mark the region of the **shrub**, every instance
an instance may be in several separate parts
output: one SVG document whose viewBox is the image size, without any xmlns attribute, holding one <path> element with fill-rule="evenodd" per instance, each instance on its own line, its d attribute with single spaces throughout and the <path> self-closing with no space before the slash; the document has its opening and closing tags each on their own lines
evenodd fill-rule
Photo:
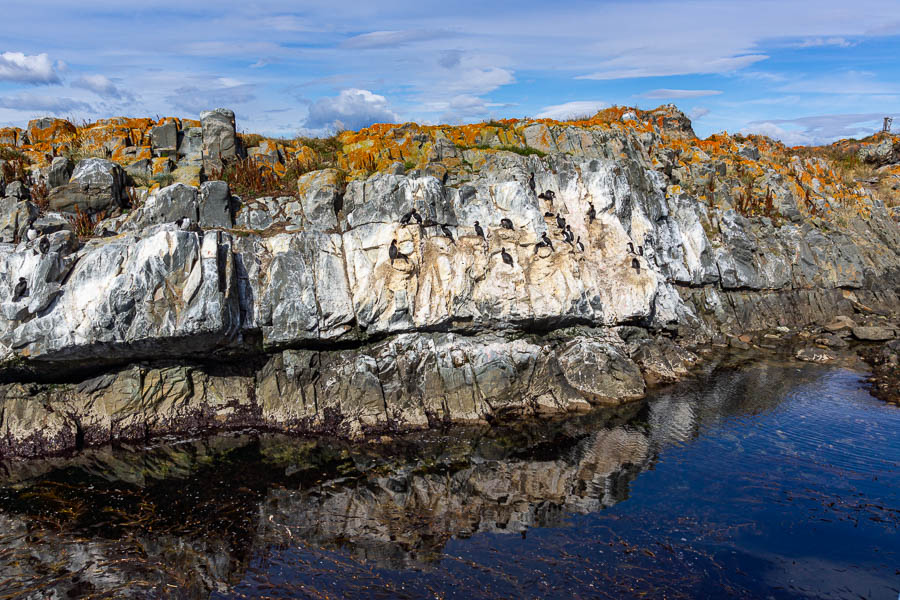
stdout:
<svg viewBox="0 0 900 600">
<path fill-rule="evenodd" d="M 259 162 L 252 157 L 235 160 L 228 163 L 220 170 L 212 171 L 211 178 L 225 181 L 229 184 L 231 191 L 245 199 L 251 199 L 265 196 L 296 195 L 296 178 L 289 179 L 287 172 L 284 177 L 277 176 L 269 166 Z"/>
</svg>

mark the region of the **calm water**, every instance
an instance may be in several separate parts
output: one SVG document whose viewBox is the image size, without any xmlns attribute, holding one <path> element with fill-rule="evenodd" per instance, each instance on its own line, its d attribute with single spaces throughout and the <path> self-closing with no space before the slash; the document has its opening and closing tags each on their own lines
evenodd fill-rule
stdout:
<svg viewBox="0 0 900 600">
<path fill-rule="evenodd" d="M 459 429 L 362 445 L 246 434 L 136 448 L 95 450 L 74 458 L 4 465 L 0 490 L 0 598 L 122 597 L 127 598 L 469 598 L 492 597 L 615 598 L 627 597 L 898 598 L 900 586 L 900 409 L 878 402 L 861 389 L 862 375 L 850 370 L 791 364 L 757 364 L 737 370 L 719 370 L 700 380 L 663 390 L 646 402 L 557 422 L 473 430 Z"/>
</svg>

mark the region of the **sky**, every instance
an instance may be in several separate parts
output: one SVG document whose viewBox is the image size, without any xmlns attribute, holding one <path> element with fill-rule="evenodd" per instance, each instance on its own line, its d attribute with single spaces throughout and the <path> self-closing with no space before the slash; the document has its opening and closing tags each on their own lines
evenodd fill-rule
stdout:
<svg viewBox="0 0 900 600">
<path fill-rule="evenodd" d="M 32 118 L 51 114 L 78 122 L 113 116 L 173 116 L 197 118 L 202 110 L 225 106 L 236 111 L 238 130 L 284 137 L 327 134 L 338 128 L 358 129 L 376 122 L 463 123 L 495 118 L 587 116 L 613 104 L 647 109 L 672 102 L 689 115 L 700 138 L 722 131 L 766 134 L 792 145 L 827 143 L 843 137 L 862 137 L 880 129 L 883 116 L 900 117 L 900 0 L 843 0 L 545 1 L 319 1 L 148 0 L 140 3 L 120 0 L 4 0 L 0 24 L 0 126 L 23 126 Z"/>
</svg>

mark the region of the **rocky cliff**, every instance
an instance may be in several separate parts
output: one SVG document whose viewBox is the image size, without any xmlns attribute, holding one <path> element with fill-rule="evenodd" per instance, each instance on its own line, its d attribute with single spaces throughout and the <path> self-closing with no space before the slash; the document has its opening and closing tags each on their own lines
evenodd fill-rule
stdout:
<svg viewBox="0 0 900 600">
<path fill-rule="evenodd" d="M 200 121 L 113 119 L 80 128 L 58 120 L 34 120 L 26 130 L 0 130 L 4 153 L 0 232 L 0 436 L 0 455 L 31 456 L 168 433 L 251 426 L 293 432 L 322 431 L 355 436 L 367 431 L 421 428 L 449 422 L 488 421 L 510 414 L 574 412 L 643 396 L 647 384 L 687 375 L 703 342 L 744 344 L 744 332 L 829 323 L 837 314 L 895 315 L 900 287 L 900 233 L 881 189 L 848 176 L 835 162 L 790 149 L 765 138 L 719 136 L 698 140 L 685 116 L 669 105 L 650 112 L 612 108 L 584 121 L 513 120 L 466 126 L 379 125 L 326 140 L 271 140 L 236 134 L 233 113 L 222 109 L 202 114 Z M 895 139 L 888 136 L 853 150 L 893 178 Z M 891 321 L 879 325 L 893 337 Z"/>
</svg>

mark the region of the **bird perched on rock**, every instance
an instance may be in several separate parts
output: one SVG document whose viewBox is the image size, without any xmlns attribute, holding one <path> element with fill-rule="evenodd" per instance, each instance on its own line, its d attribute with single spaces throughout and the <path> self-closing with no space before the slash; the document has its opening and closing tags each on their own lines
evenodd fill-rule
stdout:
<svg viewBox="0 0 900 600">
<path fill-rule="evenodd" d="M 555 193 L 551 190 L 547 190 L 538 195 L 539 198 L 547 200 L 552 202 L 553 201 L 555 197 Z"/>
<path fill-rule="evenodd" d="M 529 184 L 530 190 L 534 193 L 536 188 L 535 177 L 534 173 L 532 172 L 530 173 Z"/>
<path fill-rule="evenodd" d="M 637 251 L 637 252 L 639 256 L 643 256 L 644 254 L 643 246 L 638 246 Z"/>
<path fill-rule="evenodd" d="M 408 262 L 408 257 L 404 254 L 400 252 L 397 246 L 397 242 L 396 239 L 392 241 L 389 249 L 389 253 L 391 264 L 393 264 L 394 260 L 399 258 L 404 260 Z"/>
<path fill-rule="evenodd" d="M 49 240 L 45 235 L 39 239 L 38 248 L 41 254 L 45 254 L 49 251 L 50 245 Z"/>
<path fill-rule="evenodd" d="M 551 218 L 555 216 L 553 212 L 548 211 L 544 213 L 544 217 L 547 218 Z"/>
<path fill-rule="evenodd" d="M 566 225 L 566 220 L 562 217 L 560 215 L 556 215 L 556 220 L 557 224 L 560 229 L 565 229 Z"/>
<path fill-rule="evenodd" d="M 501 226 L 502 227 L 509 230 L 513 230 L 513 224 L 511 220 L 507 218 L 503 218 L 500 222 Z"/>
<path fill-rule="evenodd" d="M 417 216 L 417 209 L 413 208 L 401 217 L 400 222 L 401 225 L 405 225 L 409 224 L 412 218 Z M 418 217 L 418 221 L 421 222 L 421 217 Z"/>
<path fill-rule="evenodd" d="M 538 249 L 545 247 L 549 247 L 554 252 L 554 248 L 551 241 L 546 232 L 543 232 L 541 239 L 535 246 L 535 255 L 540 250 Z"/>
<path fill-rule="evenodd" d="M 174 222 L 179 229 L 186 230 L 189 228 L 191 222 L 190 218 L 186 217 L 181 217 Z"/>
<path fill-rule="evenodd" d="M 633 243 L 629 241 L 627 244 L 627 249 L 628 253 L 633 254 L 635 254 Z"/>
<path fill-rule="evenodd" d="M 447 225 L 443 224 L 441 225 L 440 226 L 441 230 L 444 236 L 448 237 L 451 243 L 455 244 L 455 242 L 452 233 L 448 227 Z"/>
<path fill-rule="evenodd" d="M 504 263 L 511 266 L 514 264 L 512 256 L 508 253 L 505 249 L 501 248 L 501 257 Z"/>
<path fill-rule="evenodd" d="M 633 258 L 631 264 L 632 268 L 633 268 L 638 272 L 636 273 L 640 273 L 640 263 L 638 259 L 637 258 Z"/>
<path fill-rule="evenodd" d="M 28 241 L 32 241 L 37 238 L 38 234 L 38 233 L 35 229 L 31 228 L 29 228 L 26 232 L 26 237 Z"/>
<path fill-rule="evenodd" d="M 578 251 L 582 253 L 584 252 L 584 247 L 583 243 L 580 242 L 580 235 L 577 239 L 575 246 Z"/>
<path fill-rule="evenodd" d="M 588 218 L 589 216 L 589 224 L 590 224 L 595 220 L 596 216 L 596 211 L 594 206 L 593 203 L 589 203 Z"/>
<path fill-rule="evenodd" d="M 421 224 L 422 226 L 423 220 L 421 216 L 417 211 L 415 208 L 412 211 L 412 216 L 420 226 Z"/>
<path fill-rule="evenodd" d="M 475 233 L 483 239 L 485 239 L 485 234 L 482 228 L 479 223 L 479 221 L 475 221 L 474 225 Z"/>
<path fill-rule="evenodd" d="M 26 295 L 28 286 L 25 277 L 19 277 L 18 283 L 15 285 L 12 301 L 16 302 Z"/>
</svg>

